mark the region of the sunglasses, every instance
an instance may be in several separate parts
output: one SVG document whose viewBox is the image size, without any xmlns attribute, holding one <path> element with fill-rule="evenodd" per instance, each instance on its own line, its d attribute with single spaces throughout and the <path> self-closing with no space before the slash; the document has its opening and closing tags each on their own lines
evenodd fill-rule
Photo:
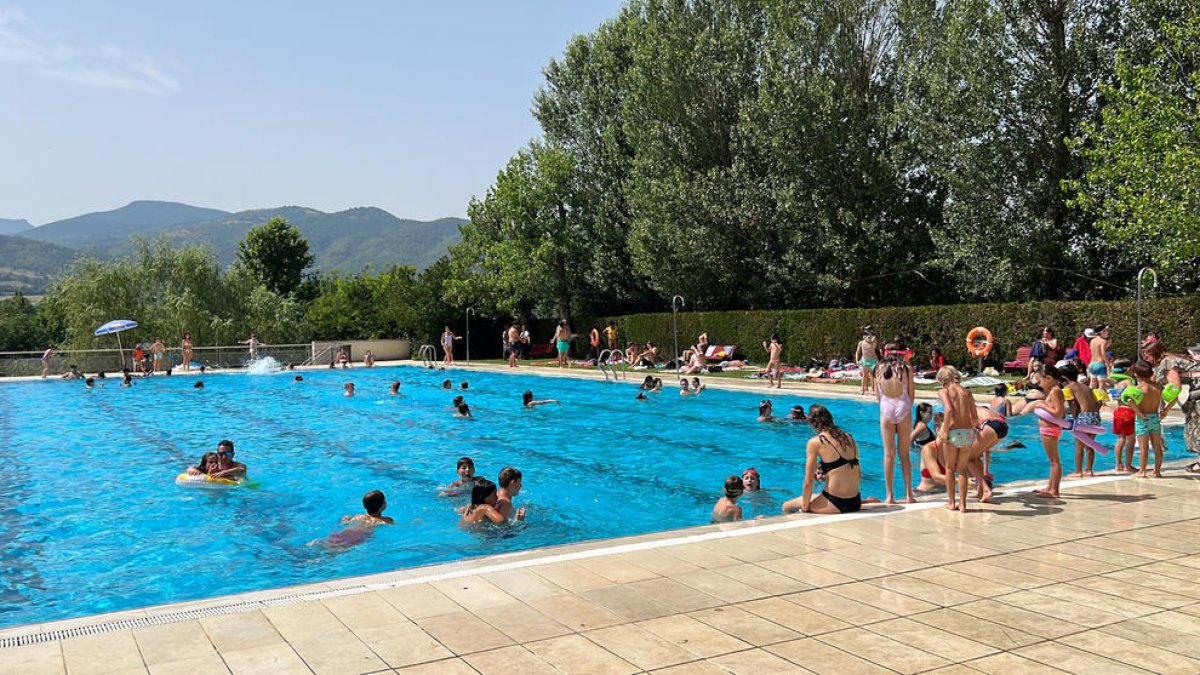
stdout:
<svg viewBox="0 0 1200 675">
<path fill-rule="evenodd" d="M 219 457 L 232 457 L 235 453 L 232 451 L 219 451 L 215 454 Z"/>
</svg>

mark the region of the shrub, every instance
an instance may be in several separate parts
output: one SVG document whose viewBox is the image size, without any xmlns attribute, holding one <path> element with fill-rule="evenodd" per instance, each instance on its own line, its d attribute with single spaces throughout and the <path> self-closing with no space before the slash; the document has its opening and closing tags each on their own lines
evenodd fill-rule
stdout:
<svg viewBox="0 0 1200 675">
<path fill-rule="evenodd" d="M 984 363 L 998 368 L 1013 357 L 1018 347 L 1040 336 L 1042 326 L 1052 325 L 1063 347 L 1068 349 L 1084 328 L 1104 323 L 1112 325 L 1114 354 L 1132 357 L 1136 352 L 1136 310 L 1134 301 L 1055 301 L 876 308 L 678 313 L 679 349 L 694 343 L 699 332 L 707 332 L 712 344 L 735 344 L 754 362 L 766 361 L 762 343 L 777 331 L 785 344 L 784 361 L 793 364 L 805 364 L 808 358 L 851 358 L 864 326 L 873 325 L 881 344 L 900 334 L 916 353 L 914 363 L 925 364 L 930 348 L 939 346 L 950 363 L 974 368 L 978 360 L 967 353 L 965 335 L 973 326 L 987 326 L 995 336 L 995 346 Z M 1200 296 L 1143 300 L 1143 332 L 1157 331 L 1173 351 L 1181 351 L 1193 341 L 1200 341 Z M 670 312 L 614 317 L 625 340 L 654 341 L 667 353 L 672 349 L 672 318 Z"/>
</svg>

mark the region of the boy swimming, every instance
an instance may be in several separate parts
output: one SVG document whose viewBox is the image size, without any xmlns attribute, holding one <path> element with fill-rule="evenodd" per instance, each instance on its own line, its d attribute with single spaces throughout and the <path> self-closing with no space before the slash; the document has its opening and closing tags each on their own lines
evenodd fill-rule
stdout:
<svg viewBox="0 0 1200 675">
<path fill-rule="evenodd" d="M 524 507 L 514 510 L 512 499 L 520 494 L 523 486 L 523 474 L 514 467 L 505 467 L 498 476 L 499 489 L 497 491 L 497 500 L 494 508 L 506 518 L 515 517 L 515 521 L 523 521 L 526 511 Z"/>
<path fill-rule="evenodd" d="M 526 390 L 522 396 L 522 404 L 523 408 L 528 409 L 534 408 L 542 405 L 553 404 L 561 404 L 558 400 L 553 399 L 535 400 L 532 391 Z"/>
<path fill-rule="evenodd" d="M 352 523 L 358 525 L 374 526 L 384 524 L 394 524 L 394 520 L 390 517 L 381 515 L 388 505 L 384 493 L 378 490 L 371 490 L 363 496 L 362 501 L 365 513 L 351 516 L 347 515 L 342 518 L 342 523 Z"/>
<path fill-rule="evenodd" d="M 737 505 L 737 499 L 744 493 L 743 479 L 732 474 L 724 481 L 724 496 L 719 499 L 713 509 L 710 521 L 714 523 L 731 522 L 741 520 L 743 515 L 741 507 Z"/>
<path fill-rule="evenodd" d="M 495 508 L 498 501 L 497 488 L 495 484 L 489 480 L 479 477 L 472 488 L 471 501 L 464 512 L 460 522 L 464 525 L 471 525 L 483 523 L 502 524 L 507 523 L 507 518 Z"/>
</svg>

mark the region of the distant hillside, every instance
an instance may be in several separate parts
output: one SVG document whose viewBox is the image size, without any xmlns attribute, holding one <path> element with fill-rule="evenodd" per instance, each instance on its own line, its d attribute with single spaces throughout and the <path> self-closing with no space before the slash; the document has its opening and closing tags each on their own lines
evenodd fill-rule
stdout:
<svg viewBox="0 0 1200 675">
<path fill-rule="evenodd" d="M 0 218 L 0 235 L 19 234 L 24 234 L 33 227 L 27 220 L 21 219 L 6 219 Z"/>
<path fill-rule="evenodd" d="M 124 257 L 132 252 L 132 236 L 150 239 L 164 235 L 176 244 L 209 244 L 223 265 L 235 261 L 237 245 L 250 229 L 277 215 L 299 228 L 308 240 L 319 271 L 358 272 L 369 266 L 379 271 L 401 263 L 423 268 L 447 253 L 449 247 L 459 240 L 458 226 L 467 221 L 456 217 L 427 221 L 403 220 L 379 208 L 361 207 L 331 214 L 298 205 L 233 213 L 168 202 L 138 201 L 116 210 L 75 217 L 20 232 L 26 248 L 0 252 L 0 268 L 9 268 L 13 278 L 29 279 L 30 287 L 42 285 L 61 268 L 50 269 L 54 260 L 69 262 L 79 252 L 103 258 Z M 48 276 L 37 281 L 33 277 L 21 276 L 36 268 Z M 29 248 L 32 243 L 41 243 L 45 249 Z M 26 263 L 24 255 L 31 256 L 33 262 Z M 0 291 L 5 277 L 0 274 Z"/>
<path fill-rule="evenodd" d="M 85 249 L 94 247 L 102 248 L 115 242 L 127 242 L 129 238 L 136 235 L 150 238 L 159 233 L 178 226 L 199 221 L 208 221 L 227 216 L 229 212 L 172 202 L 152 201 L 136 201 L 113 211 L 91 213 L 47 224 L 21 235 L 63 246 Z"/>
<path fill-rule="evenodd" d="M 0 295 L 6 295 L 18 289 L 27 294 L 40 294 L 44 292 L 63 269 L 79 255 L 78 251 L 22 237 L 0 235 Z"/>
</svg>

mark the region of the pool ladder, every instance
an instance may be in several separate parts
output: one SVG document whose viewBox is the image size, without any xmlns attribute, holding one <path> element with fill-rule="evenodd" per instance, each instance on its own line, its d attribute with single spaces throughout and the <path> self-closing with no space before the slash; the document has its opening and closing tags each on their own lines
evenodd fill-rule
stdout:
<svg viewBox="0 0 1200 675">
<path fill-rule="evenodd" d="M 623 357 L 623 352 L 618 349 L 605 349 L 600 354 L 597 360 L 597 366 L 604 375 L 607 381 L 627 380 L 627 365 Z M 615 369 L 616 364 L 622 365 L 622 369 L 619 374 Z"/>
<path fill-rule="evenodd" d="M 436 358 L 436 349 L 434 345 L 430 344 L 425 344 L 420 347 L 418 351 L 418 357 L 422 362 L 425 367 L 431 367 L 435 364 Z"/>
</svg>

